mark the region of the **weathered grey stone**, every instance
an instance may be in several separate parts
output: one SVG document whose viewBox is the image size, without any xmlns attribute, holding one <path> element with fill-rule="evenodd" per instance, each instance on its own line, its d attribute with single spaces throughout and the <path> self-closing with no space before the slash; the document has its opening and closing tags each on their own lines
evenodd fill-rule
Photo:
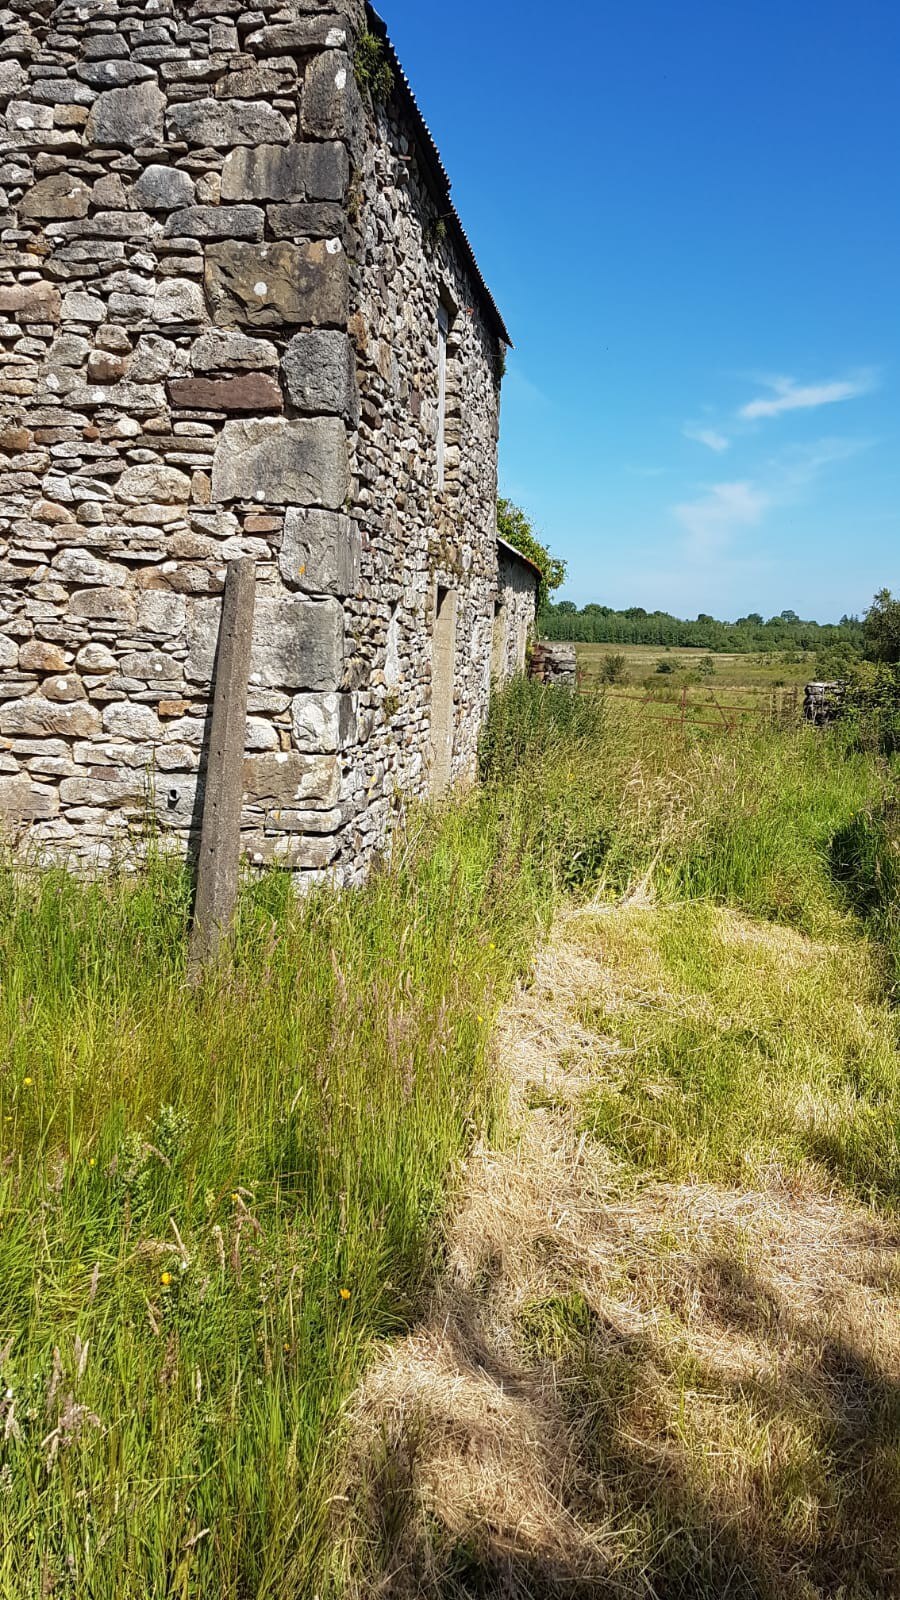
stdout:
<svg viewBox="0 0 900 1600">
<path fill-rule="evenodd" d="M 126 701 L 114 703 L 106 707 L 102 714 L 103 730 L 114 738 L 154 741 L 162 737 L 162 727 L 157 714 L 150 706 Z"/>
<path fill-rule="evenodd" d="M 92 620 L 135 622 L 135 599 L 130 589 L 104 587 L 81 589 L 71 596 L 67 606 L 67 614 L 71 617 L 79 617 Z"/>
<path fill-rule="evenodd" d="M 157 287 L 153 302 L 153 318 L 158 323 L 164 325 L 203 323 L 208 320 L 202 292 L 198 284 L 189 279 L 173 277 L 162 281 Z"/>
<path fill-rule="evenodd" d="M 26 671 L 31 670 L 21 661 L 21 653 L 14 640 L 0 634 L 0 670 L 15 669 L 17 665 L 22 665 L 22 670 Z M 22 648 L 27 649 L 27 645 Z"/>
<path fill-rule="evenodd" d="M 30 90 L 33 100 L 56 107 L 68 103 L 69 106 L 84 108 L 91 106 L 96 98 L 96 92 L 86 84 L 73 79 L 51 78 L 42 78 L 33 83 Z"/>
<path fill-rule="evenodd" d="M 278 353 L 274 344 L 266 340 L 254 338 L 236 331 L 212 330 L 202 335 L 191 347 L 190 359 L 193 370 L 202 373 L 234 370 L 253 371 L 278 368 Z"/>
<path fill-rule="evenodd" d="M 359 136 L 362 111 L 356 80 L 349 57 L 343 51 L 331 51 L 315 56 L 306 68 L 302 97 L 301 125 L 303 132 L 318 140 L 339 140 L 354 144 Z"/>
<path fill-rule="evenodd" d="M 241 239 L 261 242 L 264 231 L 264 213 L 259 207 L 248 205 L 199 205 L 176 211 L 168 217 L 164 227 L 164 235 L 168 237 L 187 237 L 201 239 Z"/>
<path fill-rule="evenodd" d="M 293 597 L 275 600 L 257 599 L 251 667 L 251 683 L 294 690 L 337 690 L 344 668 L 344 625 L 342 608 L 335 599 L 316 601 Z M 188 631 L 188 655 L 184 674 L 189 681 L 207 686 L 210 681 L 218 636 L 221 602 L 217 600 L 194 600 Z"/>
<path fill-rule="evenodd" d="M 281 364 L 288 397 L 299 412 L 340 416 L 354 425 L 358 421 L 359 407 L 354 351 L 351 341 L 345 333 L 335 330 L 315 330 L 294 335 L 287 347 Z"/>
<path fill-rule="evenodd" d="M 52 573 L 67 582 L 89 587 L 104 586 L 121 589 L 128 581 L 128 568 L 99 559 L 87 550 L 76 547 L 66 547 L 53 558 Z"/>
<path fill-rule="evenodd" d="M 84 686 L 78 674 L 74 673 L 67 673 L 46 678 L 41 686 L 41 692 L 49 700 L 61 703 L 68 703 L 87 699 Z"/>
<path fill-rule="evenodd" d="M 97 296 L 81 290 L 69 290 L 62 299 L 62 314 L 63 320 L 93 324 L 104 323 L 106 316 L 106 307 L 104 301 Z"/>
<path fill-rule="evenodd" d="M 19 824 L 55 817 L 59 813 L 60 803 L 58 791 L 52 787 L 36 785 L 26 773 L 11 777 L 0 777 L 0 822 Z"/>
<path fill-rule="evenodd" d="M 125 503 L 139 505 L 149 501 L 171 504 L 185 503 L 190 499 L 191 481 L 187 474 L 173 467 L 162 465 L 147 464 L 130 467 L 123 472 L 117 483 L 117 497 Z"/>
<path fill-rule="evenodd" d="M 155 383 L 185 369 L 186 363 L 183 354 L 174 342 L 154 334 L 144 334 L 139 340 L 129 367 L 129 375 L 132 381 L 138 383 Z"/>
<path fill-rule="evenodd" d="M 152 791 L 151 774 L 138 768 L 99 766 L 93 769 L 90 778 L 80 777 L 66 778 L 61 782 L 59 791 L 60 799 L 66 807 L 90 806 L 109 807 L 127 805 L 138 806 L 149 803 Z"/>
<path fill-rule="evenodd" d="M 47 356 L 47 367 L 52 370 L 64 366 L 81 367 L 91 351 L 91 341 L 79 335 L 60 333 L 54 339 Z"/>
<path fill-rule="evenodd" d="M 352 697 L 346 694 L 330 693 L 303 693 L 294 697 L 292 704 L 292 731 L 294 748 L 303 753 L 336 753 L 353 737 L 354 725 Z"/>
<path fill-rule="evenodd" d="M 42 696 L 32 695 L 20 700 L 0 706 L 0 735 L 17 737 L 40 737 L 56 735 L 69 738 L 89 738 L 101 731 L 101 717 L 98 710 L 84 701 L 69 703 L 57 703 Z"/>
<path fill-rule="evenodd" d="M 287 143 L 291 137 L 291 128 L 281 113 L 266 104 L 256 101 L 221 101 L 206 99 L 175 104 L 168 109 L 167 123 L 170 137 L 206 147 L 220 148 L 265 143 Z"/>
<path fill-rule="evenodd" d="M 138 600 L 138 625 L 141 630 L 149 634 L 172 637 L 179 637 L 184 631 L 186 619 L 186 601 L 182 596 L 161 590 L 150 590 L 143 593 Z"/>
<path fill-rule="evenodd" d="M 90 190 L 83 180 L 63 172 L 51 175 L 38 181 L 21 200 L 18 207 L 20 215 L 40 219 L 77 219 L 87 216 L 90 198 Z"/>
<path fill-rule="evenodd" d="M 192 205 L 194 199 L 195 185 L 189 174 L 177 168 L 155 164 L 147 167 L 133 185 L 132 193 L 137 203 L 148 211 L 161 210 L 167 211 Z"/>
<path fill-rule="evenodd" d="M 348 452 L 345 425 L 335 418 L 228 421 L 220 436 L 213 461 L 212 498 L 217 504 L 231 500 L 256 501 L 269 505 L 318 505 L 335 510 L 344 504 L 349 490 Z"/>
<path fill-rule="evenodd" d="M 300 18 L 291 22 L 265 26 L 247 36 L 246 43 L 248 47 L 261 50 L 266 55 L 282 52 L 300 56 L 312 54 L 324 49 L 341 50 L 347 45 L 347 17 L 335 13 L 326 13 L 321 15 Z"/>
<path fill-rule="evenodd" d="M 83 672 L 93 674 L 105 674 L 114 670 L 117 666 L 115 655 L 105 646 L 98 643 L 90 643 L 82 647 L 78 652 L 76 658 L 76 664 Z"/>
<path fill-rule="evenodd" d="M 277 239 L 343 239 L 347 221 L 345 210 L 341 205 L 319 202 L 302 202 L 298 203 L 270 204 L 266 210 L 271 233 Z"/>
<path fill-rule="evenodd" d="M 98 90 L 124 88 L 150 80 L 154 77 L 151 67 L 131 59 L 109 59 L 100 61 L 84 61 L 76 69 L 78 77 L 93 88 Z"/>
<path fill-rule="evenodd" d="M 339 143 L 262 144 L 246 141 L 252 148 L 235 149 L 225 159 L 222 175 L 222 199 L 226 201 L 263 199 L 280 201 L 301 200 L 341 202 L 345 196 L 349 179 L 349 159 L 344 145 Z"/>
<path fill-rule="evenodd" d="M 181 684 L 182 670 L 180 663 L 161 650 L 125 652 L 118 664 L 124 677 L 142 680 L 155 687 L 164 685 Z"/>
<path fill-rule="evenodd" d="M 304 245 L 282 242 L 266 245 L 226 243 L 210 245 L 206 252 L 205 277 L 207 292 L 216 323 L 240 321 L 254 327 L 278 327 L 283 324 L 346 325 L 349 311 L 349 285 L 346 255 L 340 247 L 332 248 L 332 242 L 316 242 Z"/>
<path fill-rule="evenodd" d="M 123 88 L 117 88 L 99 95 L 92 107 L 85 130 L 85 140 L 88 145 L 135 149 L 139 146 L 161 142 L 163 134 L 163 116 L 167 100 L 154 81 Z"/>
<path fill-rule="evenodd" d="M 248 756 L 244 762 L 243 778 L 245 795 L 249 802 L 285 806 L 315 802 L 328 807 L 334 806 L 339 798 L 340 768 L 334 755 L 305 755 L 292 751 Z"/>
<path fill-rule="evenodd" d="M 343 597 L 355 594 L 359 580 L 360 558 L 360 538 L 358 528 L 350 518 L 335 511 L 292 508 L 286 512 L 282 545 L 279 555 L 279 570 L 287 583 L 309 593 L 337 595 Z"/>
</svg>

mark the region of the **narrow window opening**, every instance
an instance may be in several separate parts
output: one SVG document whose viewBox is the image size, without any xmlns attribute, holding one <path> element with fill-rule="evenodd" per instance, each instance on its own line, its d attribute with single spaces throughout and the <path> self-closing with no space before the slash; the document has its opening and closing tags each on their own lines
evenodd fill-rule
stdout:
<svg viewBox="0 0 900 1600">
<path fill-rule="evenodd" d="M 431 784 L 433 793 L 438 796 L 443 795 L 449 787 L 452 773 L 455 682 L 457 591 L 438 585 L 432 645 Z"/>
<path fill-rule="evenodd" d="M 436 475 L 438 491 L 443 491 L 445 482 L 447 388 L 448 347 L 450 328 L 450 315 L 445 305 L 441 303 L 438 308 L 438 407 Z"/>
</svg>

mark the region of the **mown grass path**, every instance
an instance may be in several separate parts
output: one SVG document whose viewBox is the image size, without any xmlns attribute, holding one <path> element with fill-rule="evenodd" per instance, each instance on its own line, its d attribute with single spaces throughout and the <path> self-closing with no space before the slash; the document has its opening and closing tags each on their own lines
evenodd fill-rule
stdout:
<svg viewBox="0 0 900 1600">
<path fill-rule="evenodd" d="M 495 1051 L 512 1090 L 507 1137 L 474 1153 L 450 1232 L 445 1276 L 428 1322 L 387 1352 L 357 1399 L 354 1539 L 362 1595 L 383 1582 L 391 1595 L 654 1596 L 885 1600 L 900 1588 L 900 1259 L 897 1018 L 884 999 L 880 954 L 859 938 L 822 941 L 709 904 L 637 904 L 563 915 L 526 985 L 500 1015 Z"/>
</svg>

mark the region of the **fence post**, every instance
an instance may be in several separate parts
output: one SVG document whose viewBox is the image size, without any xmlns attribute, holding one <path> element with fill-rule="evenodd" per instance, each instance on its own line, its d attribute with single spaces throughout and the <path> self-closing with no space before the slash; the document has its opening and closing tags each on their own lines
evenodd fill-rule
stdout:
<svg viewBox="0 0 900 1600">
<path fill-rule="evenodd" d="M 240 826 L 243 797 L 243 764 L 255 596 L 255 561 L 247 556 L 228 562 L 217 650 L 210 735 L 197 870 L 196 893 L 189 950 L 189 972 L 193 978 L 215 957 L 223 937 L 231 927 L 236 903 L 240 857 Z"/>
</svg>

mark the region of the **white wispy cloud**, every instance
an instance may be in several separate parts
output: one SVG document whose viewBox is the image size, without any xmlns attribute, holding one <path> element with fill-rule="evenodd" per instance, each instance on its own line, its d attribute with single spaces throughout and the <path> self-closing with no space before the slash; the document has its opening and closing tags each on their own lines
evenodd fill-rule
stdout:
<svg viewBox="0 0 900 1600">
<path fill-rule="evenodd" d="M 730 446 L 731 441 L 728 437 L 716 429 L 687 424 L 683 429 L 684 436 L 690 440 L 702 444 L 714 452 L 719 453 L 726 451 Z"/>
<path fill-rule="evenodd" d="M 871 392 L 876 385 L 876 373 L 869 369 L 842 378 L 802 385 L 791 377 L 779 376 L 764 381 L 770 393 L 754 399 L 739 409 L 738 416 L 744 420 L 753 421 L 773 418 L 792 411 L 813 409 L 856 398 Z"/>
<path fill-rule="evenodd" d="M 698 499 L 673 506 L 673 513 L 687 532 L 686 553 L 695 558 L 709 557 L 726 548 L 738 531 L 757 526 L 772 503 L 771 494 L 749 480 L 711 484 Z"/>
</svg>

